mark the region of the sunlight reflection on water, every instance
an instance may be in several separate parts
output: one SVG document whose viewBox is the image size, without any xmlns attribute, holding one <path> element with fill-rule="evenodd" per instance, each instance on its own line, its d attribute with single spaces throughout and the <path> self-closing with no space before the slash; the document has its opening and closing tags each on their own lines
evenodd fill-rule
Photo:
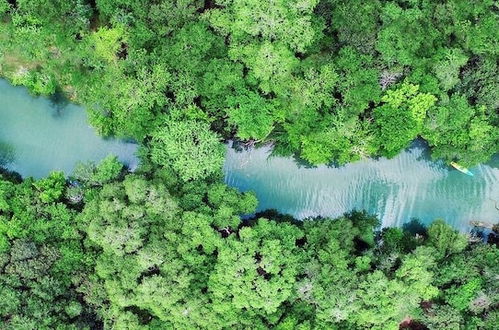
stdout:
<svg viewBox="0 0 499 330">
<path fill-rule="evenodd" d="M 392 159 L 385 158 L 364 160 L 336 168 L 324 166 L 313 168 L 300 167 L 292 158 L 270 156 L 270 148 L 266 147 L 240 152 L 228 147 L 224 171 L 227 183 L 244 191 L 252 190 L 256 192 L 259 202 L 258 211 L 273 208 L 283 213 L 291 214 L 301 219 L 309 217 L 322 216 L 336 217 L 354 209 L 364 209 L 371 213 L 379 215 L 383 226 L 400 226 L 415 217 L 427 224 L 438 217 L 463 231 L 470 229 L 469 221 L 476 220 L 497 223 L 499 219 L 499 211 L 495 208 L 493 199 L 499 199 L 499 170 L 495 161 L 494 166 L 480 165 L 471 169 L 475 174 L 474 178 L 467 176 L 447 166 L 440 161 L 435 162 L 429 159 L 425 146 L 418 140 L 412 146 Z"/>
</svg>

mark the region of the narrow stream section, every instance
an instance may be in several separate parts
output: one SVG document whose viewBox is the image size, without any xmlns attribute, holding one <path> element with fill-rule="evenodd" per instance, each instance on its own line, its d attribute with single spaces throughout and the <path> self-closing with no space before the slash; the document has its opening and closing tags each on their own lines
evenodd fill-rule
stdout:
<svg viewBox="0 0 499 330">
<path fill-rule="evenodd" d="M 475 176 L 470 177 L 440 162 L 431 161 L 426 148 L 422 142 L 416 141 L 413 146 L 392 159 L 364 160 L 336 168 L 321 166 L 314 168 L 300 167 L 292 158 L 274 157 L 270 156 L 270 149 L 266 147 L 240 152 L 229 147 L 224 168 L 227 183 L 244 191 L 255 191 L 260 202 L 258 210 L 273 208 L 301 219 L 309 217 L 322 216 L 336 217 L 353 209 L 364 209 L 380 217 L 384 226 L 400 226 L 416 217 L 426 224 L 440 217 L 458 229 L 465 231 L 470 230 L 469 221 L 476 220 L 497 223 L 499 219 L 499 210 L 494 206 L 499 199 L 499 159 L 497 155 L 491 162 L 471 169 Z"/>
</svg>

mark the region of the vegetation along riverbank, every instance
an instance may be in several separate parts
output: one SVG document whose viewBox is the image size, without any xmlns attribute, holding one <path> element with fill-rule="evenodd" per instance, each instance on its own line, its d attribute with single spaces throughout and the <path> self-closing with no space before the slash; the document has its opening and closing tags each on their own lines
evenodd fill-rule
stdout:
<svg viewBox="0 0 499 330">
<path fill-rule="evenodd" d="M 241 222 L 239 215 L 253 212 L 257 202 L 252 193 L 241 194 L 221 183 L 221 175 L 186 182 L 171 168 L 150 170 L 147 164 L 133 174 L 126 174 L 115 158 L 108 158 L 96 167 L 89 164 L 79 166 L 69 182 L 57 171 L 45 179 L 20 181 L 15 175 L 2 174 L 0 182 L 0 318 L 7 329 L 98 328 L 134 329 L 191 328 L 218 329 L 226 328 L 281 329 L 349 328 L 398 329 L 401 323 L 406 328 L 455 329 L 462 327 L 492 330 L 498 321 L 498 269 L 499 253 L 496 236 L 490 235 L 490 243 L 469 239 L 440 220 L 425 228 L 416 222 L 401 228 L 386 228 L 377 233 L 378 219 L 361 212 L 353 212 L 337 219 L 312 219 L 301 222 L 272 212 L 257 215 L 254 219 Z"/>
</svg>

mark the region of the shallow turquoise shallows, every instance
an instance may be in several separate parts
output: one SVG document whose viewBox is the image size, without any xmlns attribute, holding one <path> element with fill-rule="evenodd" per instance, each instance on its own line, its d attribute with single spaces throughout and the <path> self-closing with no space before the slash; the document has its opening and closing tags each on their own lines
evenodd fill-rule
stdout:
<svg viewBox="0 0 499 330">
<path fill-rule="evenodd" d="M 471 177 L 443 164 L 429 160 L 426 147 L 420 142 L 415 142 L 412 147 L 392 159 L 364 160 L 336 168 L 321 166 L 314 168 L 299 167 L 291 158 L 269 157 L 270 149 L 265 147 L 242 152 L 229 148 L 224 169 L 227 183 L 244 191 L 253 190 L 259 199 L 259 210 L 273 208 L 283 213 L 291 214 L 301 219 L 316 216 L 326 216 L 337 217 L 352 209 L 364 209 L 371 213 L 379 215 L 383 226 L 400 226 L 416 217 L 426 224 L 437 218 L 443 218 L 446 222 L 463 231 L 470 230 L 469 221 L 473 219 L 497 224 L 499 217 L 499 203 L 494 202 L 499 200 L 499 157 L 495 157 L 489 164 L 477 166 L 470 170 L 476 175 Z"/>
<path fill-rule="evenodd" d="M 132 168 L 137 165 L 137 159 L 134 155 L 138 145 L 113 139 L 104 139 L 96 135 L 95 131 L 88 124 L 86 114 L 84 109 L 73 104 L 63 103 L 55 103 L 47 98 L 31 96 L 25 88 L 11 86 L 6 80 L 0 80 L 0 166 L 16 171 L 24 176 L 42 177 L 54 170 L 60 170 L 70 174 L 78 161 L 98 161 L 110 154 L 116 155 L 123 163 Z"/>
</svg>

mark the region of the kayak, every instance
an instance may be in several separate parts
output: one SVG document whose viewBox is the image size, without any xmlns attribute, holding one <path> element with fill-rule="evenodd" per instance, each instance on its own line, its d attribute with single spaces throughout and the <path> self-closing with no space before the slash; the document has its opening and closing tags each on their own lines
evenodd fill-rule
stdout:
<svg viewBox="0 0 499 330">
<path fill-rule="evenodd" d="M 474 175 L 469 169 L 454 162 L 451 162 L 450 165 L 461 172 L 470 176 L 474 176 Z"/>
</svg>

